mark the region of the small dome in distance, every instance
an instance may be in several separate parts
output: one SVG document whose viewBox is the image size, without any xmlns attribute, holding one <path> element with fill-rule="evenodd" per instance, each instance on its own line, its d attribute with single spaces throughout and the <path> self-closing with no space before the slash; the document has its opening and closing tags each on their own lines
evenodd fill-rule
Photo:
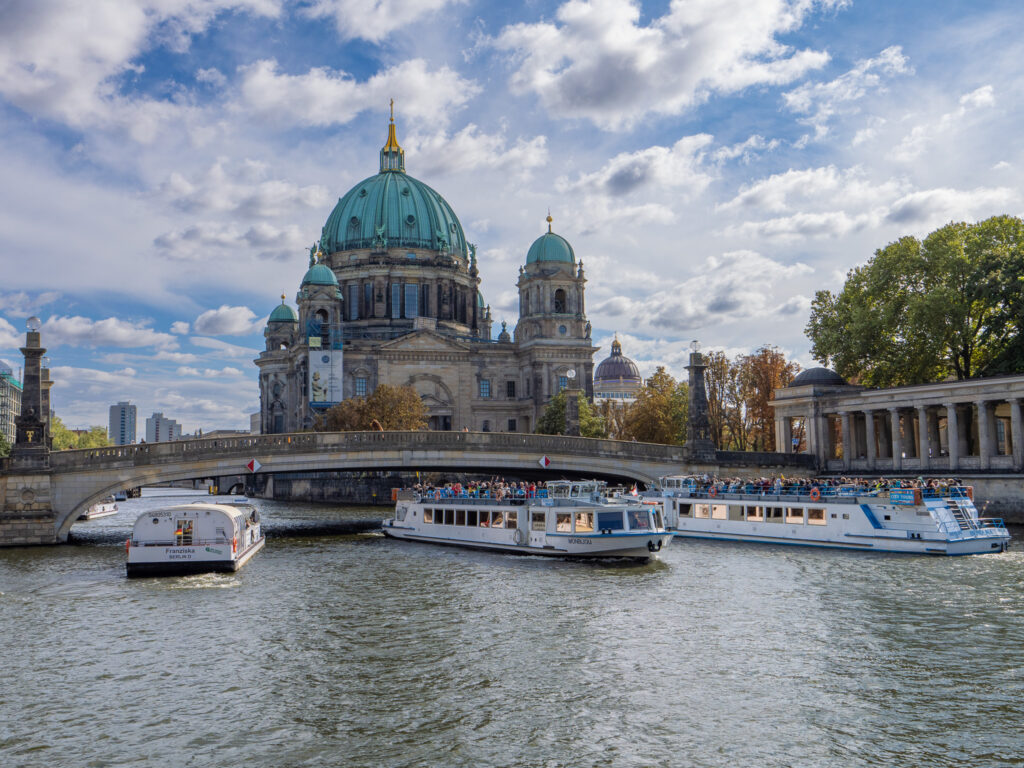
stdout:
<svg viewBox="0 0 1024 768">
<path fill-rule="evenodd" d="M 303 278 L 301 285 L 319 285 L 338 286 L 338 281 L 333 271 L 327 265 L 320 263 L 312 265 Z"/>
<path fill-rule="evenodd" d="M 270 315 L 268 322 L 284 322 L 293 323 L 298 321 L 298 317 L 294 309 L 285 303 L 285 295 L 281 294 L 282 303 L 275 308 Z"/>
<path fill-rule="evenodd" d="M 789 385 L 789 387 L 814 386 L 844 386 L 849 383 L 841 376 L 837 373 L 829 369 L 822 367 L 816 367 L 803 371 L 797 375 Z"/>
<path fill-rule="evenodd" d="M 593 376 L 595 384 L 603 382 L 630 382 L 641 383 L 641 378 L 638 367 L 631 359 L 623 356 L 620 342 L 615 338 L 611 346 L 611 355 L 599 364 L 595 370 Z"/>
</svg>

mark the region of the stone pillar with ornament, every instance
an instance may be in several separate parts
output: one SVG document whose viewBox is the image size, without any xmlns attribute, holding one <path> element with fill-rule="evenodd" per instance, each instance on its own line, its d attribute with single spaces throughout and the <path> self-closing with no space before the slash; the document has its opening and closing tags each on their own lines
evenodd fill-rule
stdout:
<svg viewBox="0 0 1024 768">
<path fill-rule="evenodd" d="M 704 372 L 706 368 L 700 350 L 700 343 L 694 339 L 690 346 L 689 364 L 687 368 L 689 375 L 689 413 L 687 439 L 683 447 L 684 456 L 689 461 L 695 463 L 713 463 L 716 459 L 716 447 L 711 437 L 711 430 L 707 397 L 706 393 Z"/>
</svg>

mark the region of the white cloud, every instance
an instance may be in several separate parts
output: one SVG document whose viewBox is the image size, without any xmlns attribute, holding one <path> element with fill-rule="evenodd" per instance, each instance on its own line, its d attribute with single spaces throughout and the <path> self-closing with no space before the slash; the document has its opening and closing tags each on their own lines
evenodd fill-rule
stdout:
<svg viewBox="0 0 1024 768">
<path fill-rule="evenodd" d="M 276 226 L 267 222 L 259 222 L 245 229 L 218 222 L 204 222 L 187 226 L 186 228 L 165 233 L 155 238 L 153 242 L 161 255 L 174 260 L 185 261 L 204 261 L 209 259 L 211 249 L 221 250 L 237 254 L 239 248 L 248 248 L 252 254 L 261 259 L 284 260 L 302 250 L 306 235 L 297 225 Z"/>
<path fill-rule="evenodd" d="M 360 38 L 373 42 L 380 42 L 392 32 L 459 0 L 312 0 L 303 12 L 313 18 L 333 18 L 338 33 L 342 40 Z"/>
<path fill-rule="evenodd" d="M 0 349 L 16 349 L 22 346 L 24 342 L 24 334 L 18 332 L 12 324 L 4 318 L 0 317 Z"/>
<path fill-rule="evenodd" d="M 887 215 L 889 221 L 904 224 L 925 224 L 937 226 L 950 220 L 967 221 L 979 219 L 1006 212 L 1010 207 L 1020 203 L 1021 196 L 1015 189 L 1004 187 L 990 188 L 980 187 L 972 190 L 958 190 L 950 188 L 938 188 L 918 191 L 904 196 L 893 202 Z"/>
<path fill-rule="evenodd" d="M 429 72 L 427 62 L 421 59 L 411 59 L 379 72 L 363 82 L 358 82 L 348 73 L 323 67 L 313 68 L 303 75 L 279 74 L 277 60 L 259 60 L 240 69 L 242 77 L 240 107 L 253 112 L 268 122 L 284 125 L 328 126 L 345 124 L 365 109 L 380 110 L 393 97 L 402 117 L 430 119 L 435 124 L 446 125 L 452 113 L 479 92 L 479 87 L 446 66 Z"/>
<path fill-rule="evenodd" d="M 178 335 L 186 335 L 189 333 L 190 327 L 189 323 L 184 321 L 176 321 L 171 324 L 171 333 Z"/>
<path fill-rule="evenodd" d="M 801 122 L 814 128 L 814 138 L 821 140 L 829 131 L 829 122 L 836 115 L 844 111 L 854 111 L 852 103 L 861 99 L 871 90 L 884 91 L 883 77 L 899 74 L 913 74 L 913 69 L 899 46 L 892 46 L 880 52 L 877 57 L 861 60 L 849 71 L 829 82 L 805 84 L 782 95 L 787 107 L 796 113 L 806 115 Z"/>
<path fill-rule="evenodd" d="M 0 312 L 13 317 L 26 317 L 38 313 L 40 308 L 56 301 L 61 297 L 61 293 L 49 291 L 42 292 L 33 297 L 23 291 L 0 294 Z"/>
<path fill-rule="evenodd" d="M 550 113 L 561 118 L 583 117 L 608 130 L 628 129 L 649 113 L 678 114 L 705 99 L 711 92 L 732 93 L 754 85 L 786 84 L 829 61 L 826 51 L 796 50 L 779 42 L 776 36 L 797 30 L 811 9 L 842 6 L 842 0 L 729 0 L 725 2 L 675 2 L 667 14 L 643 26 L 639 4 L 630 0 L 570 0 L 557 9 L 557 22 L 522 23 L 505 27 L 490 44 L 511 53 L 517 67 L 510 80 L 514 91 L 535 93 Z"/>
<path fill-rule="evenodd" d="M 191 343 L 195 346 L 204 347 L 213 350 L 219 354 L 234 358 L 247 358 L 250 360 L 254 359 L 259 355 L 260 350 L 240 346 L 228 343 L 217 339 L 207 337 L 195 336 L 190 338 Z"/>
<path fill-rule="evenodd" d="M 256 315 L 248 307 L 223 305 L 217 309 L 205 311 L 197 317 L 193 325 L 195 332 L 208 335 L 228 335 L 237 336 L 250 334 L 260 329 L 265 323 L 257 319 Z"/>
<path fill-rule="evenodd" d="M 180 376 L 184 376 L 206 378 L 220 378 L 224 377 L 233 378 L 242 377 L 246 375 L 240 369 L 232 367 L 225 367 L 221 369 L 214 369 L 208 368 L 201 370 L 193 367 L 183 366 L 177 369 L 176 373 Z"/>
<path fill-rule="evenodd" d="M 899 162 L 910 163 L 919 158 L 928 148 L 942 137 L 953 136 L 967 127 L 978 117 L 973 112 L 994 107 L 996 103 L 993 86 L 987 84 L 959 97 L 957 108 L 936 118 L 929 119 L 915 126 L 889 154 L 889 158 Z"/>
<path fill-rule="evenodd" d="M 155 331 L 142 322 L 134 322 L 111 318 L 96 321 L 80 316 L 50 316 L 42 326 L 41 333 L 47 347 L 66 345 L 95 347 L 106 346 L 127 348 L 140 347 L 176 348 L 178 343 L 172 335 Z"/>
<path fill-rule="evenodd" d="M 545 165 L 548 161 L 547 139 L 543 136 L 536 136 L 530 139 L 518 138 L 511 145 L 503 132 L 491 134 L 484 133 L 473 122 L 451 135 L 443 131 L 424 136 L 412 134 L 404 146 L 409 154 L 417 159 L 417 171 L 427 175 L 444 172 L 460 172 L 483 168 L 489 170 L 507 171 L 524 175 L 533 169 Z"/>
<path fill-rule="evenodd" d="M 739 158 L 742 163 L 747 164 L 759 153 L 776 149 L 781 143 L 777 138 L 767 142 L 762 136 L 755 134 L 743 142 L 730 146 L 724 146 L 717 149 L 711 155 L 716 162 L 722 162 Z"/>
</svg>

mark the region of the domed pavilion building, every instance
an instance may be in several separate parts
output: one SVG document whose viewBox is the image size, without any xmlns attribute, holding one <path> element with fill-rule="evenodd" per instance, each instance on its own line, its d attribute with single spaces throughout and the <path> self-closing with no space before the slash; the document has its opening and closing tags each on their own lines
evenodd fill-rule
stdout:
<svg viewBox="0 0 1024 768">
<path fill-rule="evenodd" d="M 572 383 L 592 397 L 593 348 L 584 303 L 585 273 L 570 244 L 550 228 L 530 246 L 518 278 L 520 317 L 512 335 L 503 325 L 497 338 L 492 338 L 492 315 L 481 291 L 475 245 L 469 243 L 455 211 L 437 191 L 406 173 L 405 160 L 392 117 L 377 173 L 359 182 L 341 197 L 328 217 L 295 298 L 297 310 L 283 302 L 272 312 L 265 330 L 266 347 L 257 360 L 261 401 L 260 426 L 262 433 L 291 432 L 311 427 L 319 414 L 344 399 L 369 395 L 380 384 L 413 386 L 427 406 L 430 429 L 531 432 L 550 397 Z M 568 378 L 574 371 L 579 383 Z"/>
<path fill-rule="evenodd" d="M 621 345 L 616 336 L 611 345 L 611 354 L 596 367 L 594 374 L 594 403 L 599 404 L 607 400 L 625 406 L 635 401 L 644 383 L 635 362 L 623 355 Z"/>
</svg>

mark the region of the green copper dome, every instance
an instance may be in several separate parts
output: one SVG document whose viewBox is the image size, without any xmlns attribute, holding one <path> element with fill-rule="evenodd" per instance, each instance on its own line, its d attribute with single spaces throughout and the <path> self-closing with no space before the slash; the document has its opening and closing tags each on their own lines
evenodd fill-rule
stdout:
<svg viewBox="0 0 1024 768">
<path fill-rule="evenodd" d="M 443 197 L 430 187 L 405 173 L 404 154 L 395 137 L 394 123 L 389 126 L 388 142 L 381 151 L 380 173 L 358 183 L 339 200 L 322 230 L 320 246 L 325 253 L 358 249 L 413 248 L 447 252 L 467 257 L 467 245 L 462 227 L 452 208 Z"/>
<path fill-rule="evenodd" d="M 292 323 L 298 321 L 298 317 L 294 309 L 286 304 L 282 299 L 282 303 L 275 308 L 270 315 L 269 322 L 287 322 Z"/>
<path fill-rule="evenodd" d="M 569 243 L 562 237 L 549 231 L 533 242 L 528 252 L 526 263 L 529 264 L 537 262 L 552 262 L 575 263 L 574 251 Z"/>
<path fill-rule="evenodd" d="M 338 281 L 333 271 L 327 265 L 320 263 L 312 265 L 303 278 L 301 285 L 305 285 L 309 284 L 316 285 L 325 285 L 338 286 Z"/>
</svg>

